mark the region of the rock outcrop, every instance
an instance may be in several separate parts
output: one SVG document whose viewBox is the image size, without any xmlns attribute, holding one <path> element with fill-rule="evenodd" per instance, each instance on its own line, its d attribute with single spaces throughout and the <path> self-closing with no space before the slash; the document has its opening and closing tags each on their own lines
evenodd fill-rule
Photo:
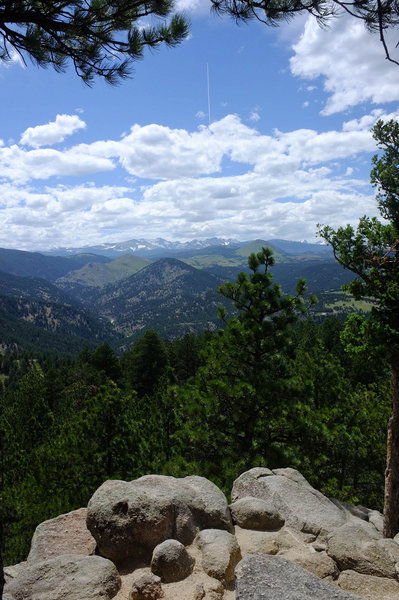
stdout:
<svg viewBox="0 0 399 600">
<path fill-rule="evenodd" d="M 6 598 L 10 597 L 16 600 L 34 600 L 38 599 L 61 600 L 109 600 L 115 597 L 121 586 L 121 580 L 115 565 L 110 561 L 98 556 L 63 555 L 41 562 L 28 564 L 21 571 L 18 577 L 6 585 Z"/>
<path fill-rule="evenodd" d="M 32 539 L 31 546 L 27 561 L 32 563 L 67 554 L 88 555 L 94 554 L 96 547 L 96 543 L 86 526 L 87 508 L 82 508 L 49 520 L 43 522 L 36 529 Z"/>
<path fill-rule="evenodd" d="M 105 482 L 95 493 L 88 504 L 87 525 L 97 543 L 100 554 L 118 563 L 130 558 L 135 558 L 153 551 L 154 547 L 168 539 L 175 539 L 186 545 L 190 544 L 201 529 L 217 527 L 221 529 L 232 530 L 232 523 L 227 501 L 224 495 L 214 484 L 202 477 L 188 477 L 181 479 L 165 476 L 149 475 L 130 482 L 112 480 Z"/>
<path fill-rule="evenodd" d="M 254 468 L 241 475 L 234 483 L 232 491 L 232 500 L 236 501 L 249 496 L 263 500 L 271 507 L 285 520 L 285 524 L 296 530 L 309 532 L 317 536 L 321 534 L 326 535 L 330 530 L 345 524 L 345 512 L 312 487 L 300 473 L 292 469 L 278 469 L 274 471 L 263 468 Z"/>
<path fill-rule="evenodd" d="M 391 600 L 399 598 L 399 535 L 394 539 L 383 539 L 381 531 L 382 515 L 376 511 L 328 499 L 310 485 L 299 472 L 292 469 L 270 469 L 259 467 L 244 473 L 234 482 L 230 507 L 225 496 L 214 484 L 202 477 L 195 476 L 178 479 L 172 477 L 149 475 L 131 482 L 107 481 L 93 494 L 87 509 L 81 509 L 42 523 L 36 528 L 27 562 L 5 568 L 6 582 L 4 600 L 188 600 L 329 600 Z"/>
<path fill-rule="evenodd" d="M 236 582 L 237 600 L 361 600 L 358 596 L 352 594 L 336 588 L 320 579 L 294 564 L 282 558 L 263 555 L 252 555 L 242 560 L 236 570 Z"/>
</svg>

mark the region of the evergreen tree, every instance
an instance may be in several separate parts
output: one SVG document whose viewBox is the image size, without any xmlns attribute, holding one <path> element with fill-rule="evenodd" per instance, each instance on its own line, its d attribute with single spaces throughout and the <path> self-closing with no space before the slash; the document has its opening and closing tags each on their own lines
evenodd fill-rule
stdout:
<svg viewBox="0 0 399 600">
<path fill-rule="evenodd" d="M 373 169 L 371 173 L 371 181 L 377 188 L 377 198 L 380 212 L 389 223 L 383 223 L 374 218 L 362 217 L 356 231 L 351 226 L 341 227 L 334 231 L 329 225 L 320 229 L 320 234 L 332 247 L 336 260 L 345 268 L 353 272 L 357 278 L 345 288 L 357 299 L 368 297 L 375 301 L 370 318 L 366 320 L 358 317 L 352 317 L 349 321 L 349 327 L 361 334 L 362 341 L 367 338 L 369 342 L 368 352 L 372 352 L 378 361 L 385 356 L 389 361 L 392 373 L 392 413 L 389 421 L 384 511 L 384 536 L 392 537 L 399 532 L 399 125 L 395 120 L 384 123 L 380 120 L 372 130 L 378 146 L 384 153 L 380 156 L 376 155 L 373 159 Z"/>
<path fill-rule="evenodd" d="M 117 381 L 121 376 L 121 370 L 118 358 L 108 343 L 106 343 L 94 350 L 88 357 L 88 363 L 90 364 L 98 370 L 103 371 L 107 377 L 115 381 Z"/>
<path fill-rule="evenodd" d="M 181 421 L 181 433 L 183 437 L 179 451 L 186 457 L 187 463 L 200 469 L 223 485 L 239 471 L 268 458 L 276 464 L 282 457 L 281 443 L 284 438 L 284 416 L 291 399 L 294 384 L 290 367 L 290 352 L 292 348 L 292 326 L 297 318 L 297 314 L 305 310 L 303 295 L 305 291 L 305 281 L 299 280 L 296 296 L 283 296 L 280 286 L 273 283 L 270 268 L 274 262 L 271 250 L 264 248 L 260 253 L 250 255 L 248 262 L 251 274 L 240 273 L 236 282 L 222 285 L 219 289 L 220 293 L 233 301 L 239 315 L 226 322 L 226 329 L 218 332 L 208 344 L 203 353 L 205 364 L 199 369 L 195 378 L 177 394 L 178 417 Z M 225 319 L 225 311 L 221 308 L 218 314 Z"/>
<path fill-rule="evenodd" d="M 168 358 L 166 348 L 164 343 L 158 334 L 152 330 L 148 330 L 136 343 L 130 351 L 123 356 L 123 367 L 126 378 L 131 388 L 136 391 L 139 397 L 150 396 L 155 392 L 156 388 L 168 365 Z"/>
<path fill-rule="evenodd" d="M 356 504 L 361 503 L 380 510 L 382 505 L 383 477 L 386 441 L 386 431 L 389 415 L 389 379 L 385 370 L 382 382 L 374 383 L 361 383 L 353 378 L 351 361 L 342 348 L 340 353 L 334 353 L 328 350 L 323 343 L 324 329 L 322 325 L 318 327 L 313 325 L 315 337 L 309 344 L 299 346 L 294 366 L 298 387 L 295 402 L 291 405 L 289 446 L 293 456 L 291 466 L 295 466 L 319 489 L 327 495 Z"/>
<path fill-rule="evenodd" d="M 58 0 L 9 0 L 0 2 L 0 60 L 10 60 L 13 51 L 18 52 L 23 59 L 28 56 L 41 67 L 51 65 L 58 71 L 65 71 L 67 61 L 71 61 L 78 76 L 86 83 L 90 84 L 95 76 L 100 76 L 110 83 L 114 83 L 132 73 L 131 63 L 136 60 L 142 58 L 145 47 L 155 48 L 162 42 L 170 46 L 176 45 L 188 35 L 189 28 L 185 18 L 177 14 L 173 14 L 168 22 L 167 18 L 173 13 L 173 4 L 171 0 L 159 0 L 151 2 L 124 0 L 89 0 L 83 3 L 77 0 L 64 1 Z M 144 25 L 144 19 L 152 15 L 159 18 L 160 24 Z"/>
<path fill-rule="evenodd" d="M 399 64 L 391 55 L 386 38 L 387 30 L 396 30 L 399 20 L 398 4 L 387 0 L 349 0 L 345 2 L 338 0 L 283 0 L 224 0 L 211 0 L 214 9 L 217 13 L 230 15 L 237 22 L 255 19 L 268 25 L 275 26 L 282 22 L 286 22 L 299 14 L 306 14 L 314 16 L 321 26 L 325 26 L 332 18 L 338 17 L 344 12 L 362 21 L 370 32 L 377 33 L 382 44 L 386 58 L 395 64 Z"/>
</svg>

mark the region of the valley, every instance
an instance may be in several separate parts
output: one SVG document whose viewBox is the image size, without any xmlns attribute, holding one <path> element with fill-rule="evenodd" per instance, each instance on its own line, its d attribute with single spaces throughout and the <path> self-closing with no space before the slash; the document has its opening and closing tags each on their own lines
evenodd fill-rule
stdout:
<svg viewBox="0 0 399 600">
<path fill-rule="evenodd" d="M 232 303 L 218 294 L 217 289 L 222 283 L 235 280 L 239 272 L 248 270 L 247 259 L 250 253 L 260 251 L 263 246 L 269 246 L 273 251 L 276 262 L 272 269 L 274 281 L 280 284 L 284 293 L 293 295 L 298 278 L 306 278 L 308 294 L 318 294 L 320 302 L 311 310 L 315 319 L 332 314 L 344 316 L 349 312 L 359 309 L 340 292 L 341 286 L 352 279 L 352 275 L 344 270 L 334 261 L 329 248 L 323 245 L 283 240 L 255 240 L 246 242 L 212 239 L 205 242 L 174 243 L 163 240 L 131 240 L 122 244 L 71 249 L 58 249 L 59 255 L 6 249 L 0 249 L 0 339 L 2 348 L 51 350 L 64 354 L 87 346 L 91 348 L 106 341 L 116 349 L 126 350 L 147 330 L 154 329 L 165 339 L 175 339 L 190 333 L 198 334 L 206 330 L 214 331 L 224 325 L 217 315 L 217 306 L 224 305 L 228 317 L 234 314 Z M 339 294 L 339 298 L 332 299 L 331 294 Z M 359 310 L 368 310 L 364 305 Z"/>
</svg>

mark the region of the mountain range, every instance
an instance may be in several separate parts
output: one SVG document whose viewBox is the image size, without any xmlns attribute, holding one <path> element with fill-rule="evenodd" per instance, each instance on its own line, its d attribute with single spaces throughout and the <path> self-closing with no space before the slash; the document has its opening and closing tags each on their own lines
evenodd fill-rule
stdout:
<svg viewBox="0 0 399 600">
<path fill-rule="evenodd" d="M 66 351 L 65 343 L 57 342 L 57 335 L 71 336 L 71 347 L 95 346 L 106 340 L 116 347 L 127 347 L 147 329 L 155 329 L 165 338 L 179 337 L 190 332 L 198 333 L 206 329 L 214 330 L 222 325 L 216 315 L 218 306 L 223 303 L 232 315 L 232 304 L 217 293 L 217 287 L 224 281 L 235 280 L 239 271 L 248 270 L 247 261 L 249 254 L 267 246 L 273 249 L 276 263 L 272 269 L 275 280 L 282 286 L 284 293 L 292 293 L 299 277 L 307 278 L 309 293 L 339 292 L 341 284 L 352 279 L 352 275 L 341 268 L 332 258 L 331 250 L 324 245 L 280 240 L 240 242 L 213 238 L 205 243 L 196 241 L 181 243 L 163 241 L 131 240 L 122 244 L 113 244 L 75 249 L 58 249 L 61 255 L 26 252 L 0 248 L 0 343 L 2 348 L 24 347 L 24 327 L 29 328 L 25 336 L 33 341 L 37 330 L 38 347 Z"/>
<path fill-rule="evenodd" d="M 154 259 L 164 257 L 177 257 L 185 254 L 188 256 L 200 250 L 208 250 L 213 248 L 224 249 L 238 249 L 259 241 L 278 248 L 287 254 L 298 255 L 309 253 L 324 256 L 332 256 L 331 250 L 327 245 L 304 242 L 291 241 L 279 239 L 264 240 L 246 241 L 240 241 L 232 239 L 210 238 L 203 240 L 195 239 L 187 242 L 169 241 L 161 238 L 151 240 L 145 239 L 132 239 L 124 242 L 99 244 L 99 245 L 70 248 L 62 247 L 41 253 L 51 256 L 64 257 L 85 254 L 92 254 L 114 258 L 126 254 L 133 254 Z"/>
</svg>

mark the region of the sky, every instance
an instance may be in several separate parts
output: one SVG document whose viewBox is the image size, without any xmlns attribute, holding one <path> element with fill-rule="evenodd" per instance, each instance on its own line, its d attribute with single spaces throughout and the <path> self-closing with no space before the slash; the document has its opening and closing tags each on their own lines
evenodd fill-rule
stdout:
<svg viewBox="0 0 399 600">
<path fill-rule="evenodd" d="M 192 20 L 190 37 L 177 47 L 145 52 L 145 58 L 135 64 L 134 76 L 113 87 L 99 80 L 90 88 L 84 85 L 70 67 L 64 75 L 17 60 L 0 64 L 0 224 L 0 247 L 33 251 L 155 237 L 181 241 L 217 237 L 240 240 L 280 238 L 316 242 L 317 224 L 355 225 L 362 215 L 378 216 L 373 188 L 368 184 L 372 156 L 377 150 L 369 130 L 378 119 L 399 118 L 399 67 L 386 60 L 378 36 L 367 33 L 361 21 L 342 14 L 322 30 L 311 17 L 301 16 L 275 29 L 258 22 L 237 25 L 233 20 L 210 13 L 209 0 L 178 0 L 177 5 Z M 393 48 L 397 41 L 391 33 L 387 39 Z"/>
</svg>

